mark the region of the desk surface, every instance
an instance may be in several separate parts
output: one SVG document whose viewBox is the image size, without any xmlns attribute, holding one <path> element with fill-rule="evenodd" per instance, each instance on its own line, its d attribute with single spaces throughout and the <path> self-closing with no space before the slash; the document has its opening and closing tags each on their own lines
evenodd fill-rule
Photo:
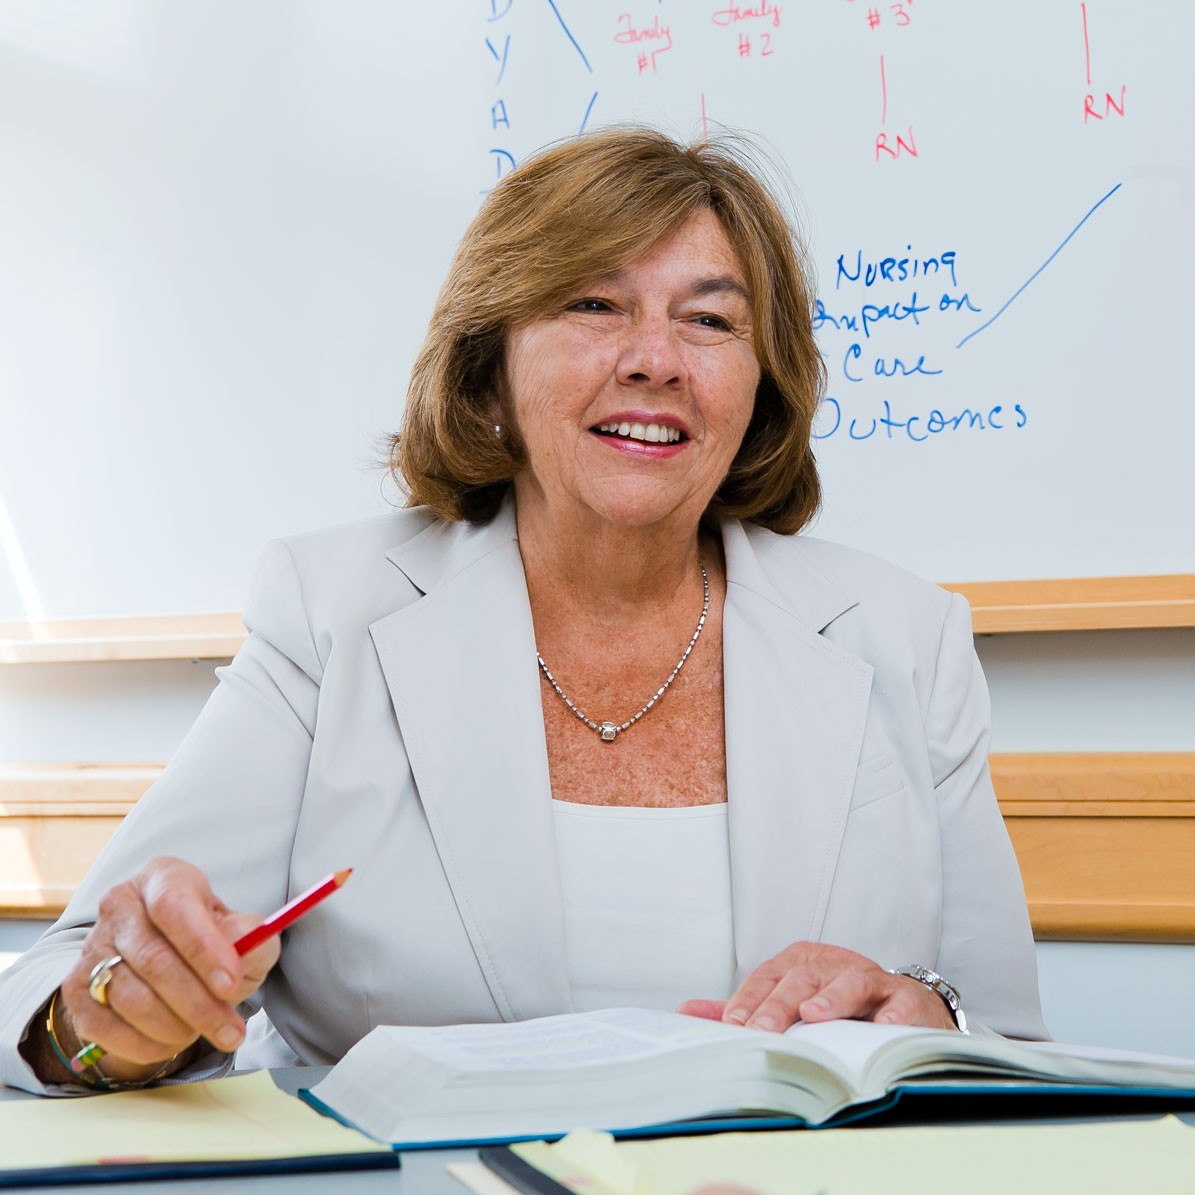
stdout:
<svg viewBox="0 0 1195 1195">
<path fill-rule="evenodd" d="M 41 1189 L 51 1191 L 105 1192 L 114 1195 L 160 1195 L 218 1190 L 221 1195 L 265 1195 L 269 1192 L 307 1192 L 324 1194 L 331 1189 L 351 1195 L 382 1195 L 464 1195 L 466 1189 L 446 1173 L 447 1162 L 476 1160 L 476 1149 L 424 1150 L 403 1153 L 401 1170 L 252 1176 L 197 1180 L 75 1185 Z M 294 1068 L 277 1069 L 271 1073 L 279 1088 L 292 1094 L 321 1080 L 330 1068 Z M 919 1115 L 910 1109 L 902 1115 L 889 1115 L 882 1119 L 884 1124 L 937 1122 L 938 1116 L 926 1117 L 924 1104 Z M 1181 1119 L 1195 1127 L 1195 1114 L 1189 1101 L 1174 1109 Z M 0 1086 L 0 1100 L 37 1098 Z M 1130 1118 L 1135 1113 L 1114 1117 L 1085 1115 L 1066 1119 L 1090 1121 Z M 1167 1110 L 1161 1101 L 1141 1115 L 1156 1116 Z M 959 1117 L 943 1113 L 953 1125 L 965 1122 Z M 982 1117 L 969 1118 L 967 1123 L 993 1123 Z M 1142 1107 L 1128 1101 L 1120 1108 Z M 1063 1123 L 1063 1118 L 1053 1116 L 1050 1122 Z M 866 1131 L 862 1126 L 851 1131 Z"/>
</svg>

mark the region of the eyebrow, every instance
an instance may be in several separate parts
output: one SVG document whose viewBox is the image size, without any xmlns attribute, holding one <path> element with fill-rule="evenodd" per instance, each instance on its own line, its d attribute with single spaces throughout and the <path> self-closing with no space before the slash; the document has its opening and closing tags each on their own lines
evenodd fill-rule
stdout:
<svg viewBox="0 0 1195 1195">
<path fill-rule="evenodd" d="M 719 275 L 706 278 L 700 278 L 691 283 L 687 293 L 693 297 L 701 297 L 711 294 L 735 294 L 750 306 L 752 303 L 751 294 L 745 285 L 732 275 Z M 598 278 L 599 282 L 617 286 L 623 277 L 623 272 L 616 271 Z"/>
<path fill-rule="evenodd" d="M 732 293 L 737 295 L 750 305 L 751 297 L 749 292 L 743 284 L 729 274 L 698 280 L 690 289 L 692 294 L 696 297 L 719 293 Z"/>
</svg>

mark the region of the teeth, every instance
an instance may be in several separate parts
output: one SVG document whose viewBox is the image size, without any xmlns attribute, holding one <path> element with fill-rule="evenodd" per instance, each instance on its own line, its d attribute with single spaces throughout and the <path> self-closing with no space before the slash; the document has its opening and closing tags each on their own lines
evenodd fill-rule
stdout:
<svg viewBox="0 0 1195 1195">
<path fill-rule="evenodd" d="M 602 432 L 649 443 L 661 443 L 668 444 L 680 442 L 681 436 L 679 429 L 655 423 L 648 424 L 622 422 L 600 424 L 598 429 Z"/>
</svg>

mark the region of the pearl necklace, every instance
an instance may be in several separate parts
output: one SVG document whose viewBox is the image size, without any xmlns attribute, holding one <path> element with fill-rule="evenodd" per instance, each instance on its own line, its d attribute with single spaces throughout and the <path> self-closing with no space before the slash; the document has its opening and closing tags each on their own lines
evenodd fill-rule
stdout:
<svg viewBox="0 0 1195 1195">
<path fill-rule="evenodd" d="M 537 650 L 536 655 L 539 666 L 552 688 L 577 718 L 599 735 L 603 742 L 613 742 L 617 735 L 628 729 L 642 718 L 662 697 L 676 678 L 700 637 L 708 614 L 710 590 L 708 576 L 704 565 L 699 563 L 703 585 L 703 606 L 696 628 L 681 657 L 661 687 L 640 710 L 625 722 L 618 724 L 611 721 L 595 722 L 582 712 L 562 690 Z"/>
</svg>

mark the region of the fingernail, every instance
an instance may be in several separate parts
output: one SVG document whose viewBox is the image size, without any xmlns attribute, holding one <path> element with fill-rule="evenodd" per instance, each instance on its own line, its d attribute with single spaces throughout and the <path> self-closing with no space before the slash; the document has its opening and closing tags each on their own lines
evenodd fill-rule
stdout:
<svg viewBox="0 0 1195 1195">
<path fill-rule="evenodd" d="M 747 1017 L 746 1011 L 741 1009 L 736 1009 L 724 1013 L 724 1020 L 727 1022 L 742 1025 L 746 1023 Z"/>
<path fill-rule="evenodd" d="M 232 990 L 233 984 L 233 980 L 230 974 L 222 970 L 215 970 L 211 976 L 211 986 L 214 992 L 221 995 L 226 994 Z"/>
<path fill-rule="evenodd" d="M 241 1038 L 240 1032 L 235 1028 L 231 1026 L 227 1026 L 220 1030 L 217 1036 L 217 1044 L 221 1050 L 228 1052 L 232 1051 L 240 1044 Z"/>
<path fill-rule="evenodd" d="M 762 1015 L 754 1018 L 750 1023 L 750 1027 L 765 1031 L 774 1031 L 776 1027 L 776 1023 L 772 1017 L 767 1015 Z"/>
<path fill-rule="evenodd" d="M 828 1001 L 821 997 L 814 997 L 807 1002 L 810 1007 L 820 1012 L 825 1012 L 829 1007 Z"/>
</svg>

